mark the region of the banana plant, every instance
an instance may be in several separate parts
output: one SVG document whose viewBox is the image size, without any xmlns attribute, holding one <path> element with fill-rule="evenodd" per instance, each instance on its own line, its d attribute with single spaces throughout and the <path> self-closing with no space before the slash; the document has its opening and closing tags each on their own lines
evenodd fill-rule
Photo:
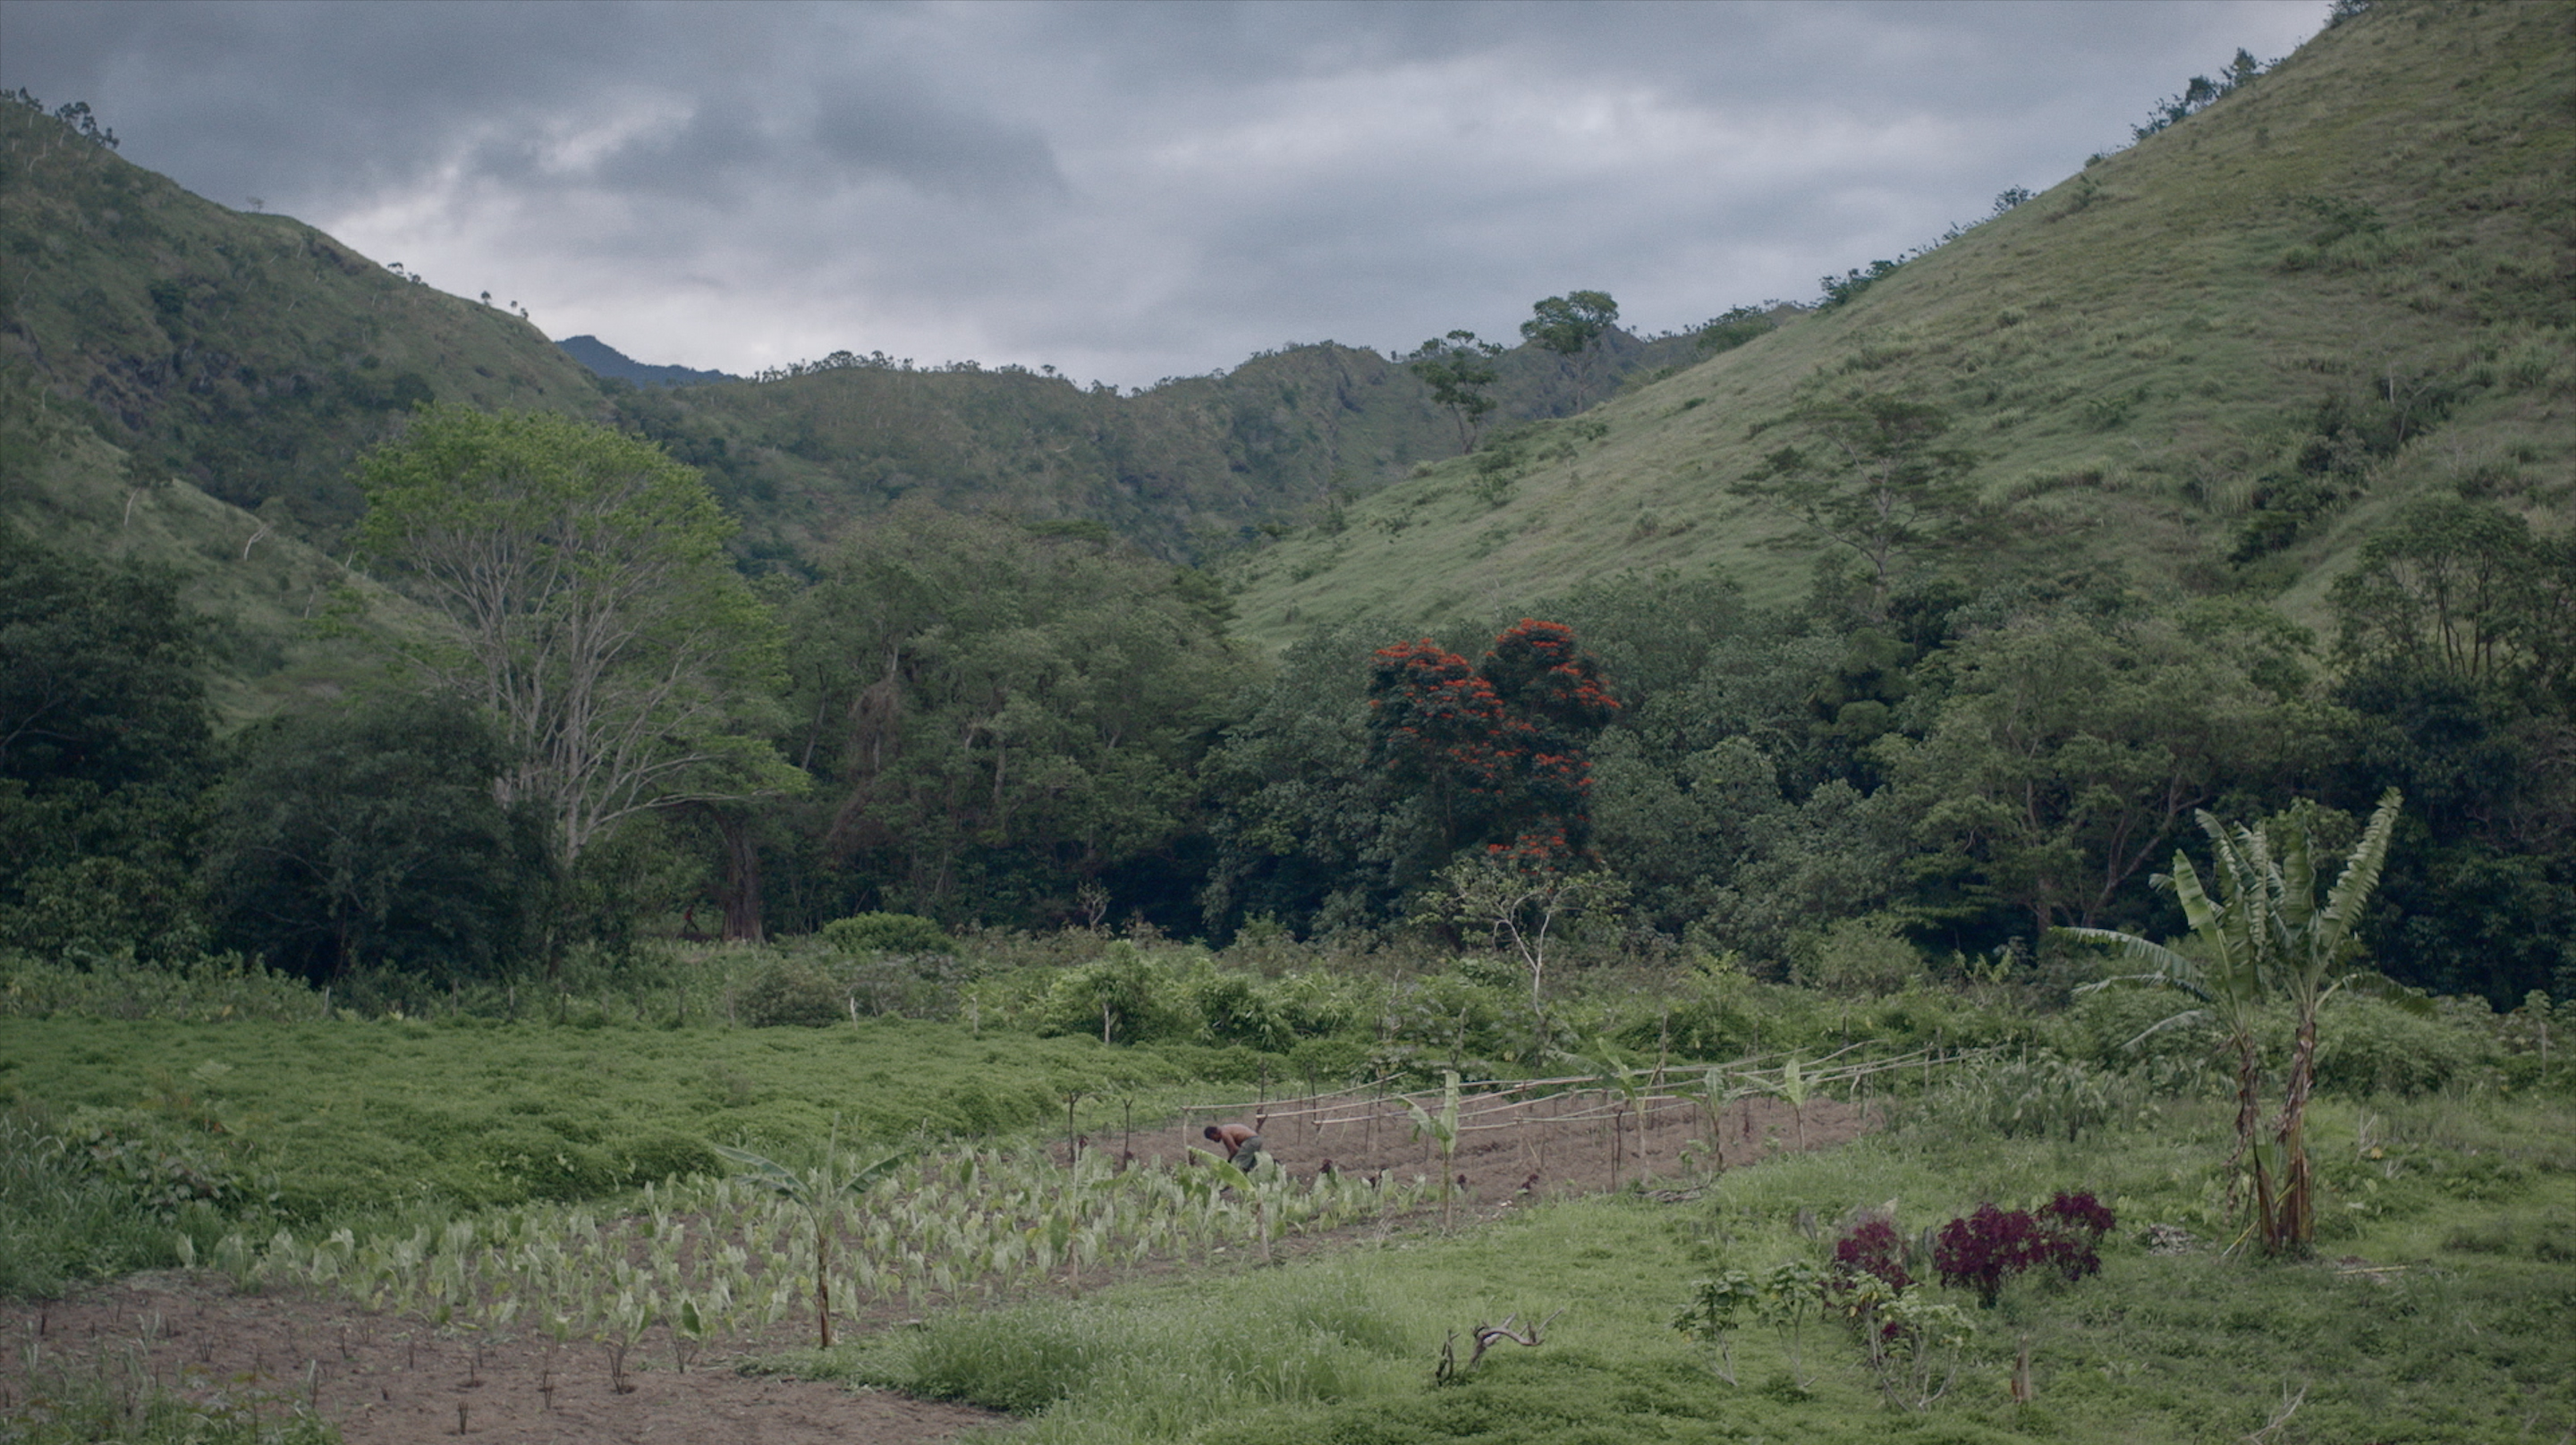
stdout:
<svg viewBox="0 0 2576 1445">
<path fill-rule="evenodd" d="M 743 1169 L 744 1180 L 770 1190 L 802 1207 L 812 1227 L 816 1314 L 819 1346 L 827 1351 L 833 1344 L 829 1291 L 830 1253 L 826 1215 L 844 1197 L 859 1197 L 906 1162 L 903 1154 L 890 1155 L 846 1173 L 841 1172 L 836 1143 L 827 1149 L 824 1165 L 801 1174 L 753 1151 L 725 1145 L 710 1145 L 719 1156 Z"/>
<path fill-rule="evenodd" d="M 1408 1096 L 1404 1102 L 1412 1121 L 1416 1138 L 1429 1138 L 1437 1147 L 1441 1160 L 1440 1189 L 1444 1215 L 1444 1230 L 1454 1229 L 1454 1156 L 1458 1141 L 1461 1082 L 1459 1072 L 1444 1069 L 1443 1105 L 1436 1115 Z"/>
<path fill-rule="evenodd" d="M 2316 903 L 2311 804 L 2302 803 L 2268 826 L 2226 828 L 2204 810 L 2196 817 L 2213 844 L 2218 896 L 2213 900 L 2189 858 L 2178 850 L 2173 873 L 2155 878 L 2183 904 L 2199 959 L 2120 931 L 2080 928 L 2061 930 L 2066 936 L 2113 945 L 2151 971 L 2096 981 L 2083 992 L 2124 983 L 2156 984 L 2185 992 L 2201 1005 L 2165 1018 L 2130 1041 L 2132 1046 L 2169 1028 L 2209 1021 L 2219 1027 L 2237 1071 L 2236 1147 L 2230 1162 L 2245 1160 L 2253 1175 L 2256 1224 L 2269 1251 L 2303 1250 L 2313 1239 L 2313 1178 L 2304 1146 L 2304 1120 L 2312 1089 L 2319 1013 L 2328 997 L 2366 976 L 2348 969 L 2360 915 L 2382 872 L 2403 797 L 2389 788 L 2348 856 L 2322 908 Z M 2291 1003 L 2295 1024 L 2290 1076 L 2271 1140 L 2259 1140 L 2262 1082 L 2255 1030 L 2261 1006 L 2276 993 Z"/>
<path fill-rule="evenodd" d="M 1766 1087 L 1791 1106 L 1799 1149 L 1803 1152 L 1806 1148 L 1803 1110 L 1812 1093 L 1812 1081 L 1804 1071 L 1796 1054 L 1792 1053 L 1783 1063 L 1777 1082 Z"/>
</svg>

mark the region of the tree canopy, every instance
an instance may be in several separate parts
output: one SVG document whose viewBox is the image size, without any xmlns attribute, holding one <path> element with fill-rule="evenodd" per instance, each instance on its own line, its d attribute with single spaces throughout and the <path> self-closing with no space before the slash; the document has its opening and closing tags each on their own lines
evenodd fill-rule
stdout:
<svg viewBox="0 0 2576 1445">
<path fill-rule="evenodd" d="M 481 413 L 457 407 L 423 406 L 402 436 L 365 454 L 357 470 L 368 508 L 358 534 L 360 550 L 392 583 L 445 616 L 457 631 L 414 646 L 411 659 L 433 680 L 496 717 L 510 764 L 497 789 L 504 803 L 532 802 L 546 811 L 553 854 L 568 865 L 624 819 L 674 802 L 794 790 L 800 782 L 769 746 L 767 692 L 779 664 L 776 620 L 729 564 L 723 546 L 733 528 L 698 475 L 649 442 L 547 413 Z"/>
<path fill-rule="evenodd" d="M 1565 359 L 1570 368 L 1575 390 L 1575 410 L 1585 407 L 1588 388 L 1597 364 L 1601 342 L 1618 320 L 1619 306 L 1607 292 L 1577 289 L 1563 296 L 1551 296 L 1534 303 L 1532 317 L 1519 326 L 1523 339 Z"/>
</svg>

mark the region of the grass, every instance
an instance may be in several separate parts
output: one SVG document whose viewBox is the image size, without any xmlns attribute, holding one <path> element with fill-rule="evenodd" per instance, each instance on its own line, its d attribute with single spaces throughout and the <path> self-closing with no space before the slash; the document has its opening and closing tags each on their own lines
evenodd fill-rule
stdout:
<svg viewBox="0 0 2576 1445">
<path fill-rule="evenodd" d="M 16 1445 L 83 1445 L 110 1440 L 125 1445 L 335 1445 L 343 1437 L 335 1426 L 300 1407 L 246 1392 L 210 1402 L 194 1401 L 168 1389 L 103 1348 L 85 1363 L 30 1357 L 27 1373 L 0 1388 L 0 1437 Z"/>
<path fill-rule="evenodd" d="M 2252 591 L 2313 622 L 2327 582 L 2369 526 L 2405 497 L 2457 488 L 2565 516 L 2567 463 L 2575 457 L 2576 313 L 2540 277 L 2554 273 L 2571 202 L 2561 181 L 2576 145 L 2562 112 L 2574 60 L 2546 6 L 2382 7 L 2315 39 L 2281 69 L 2174 129 L 2109 158 L 1897 271 L 1850 304 L 1803 320 L 1597 408 L 1598 438 L 1552 431 L 1498 506 L 1480 493 L 1471 461 L 1449 462 L 1348 508 L 1346 531 L 1291 537 L 1235 566 L 1242 631 L 1275 647 L 1320 623 L 1366 617 L 1473 632 L 1594 577 L 1628 568 L 1724 569 L 1763 605 L 1799 599 L 1818 555 L 1779 514 L 1726 491 L 1782 440 L 1757 428 L 1809 390 L 1863 386 L 1936 400 L 1957 418 L 1952 438 L 1981 456 L 1975 479 L 2008 523 L 2004 563 L 2055 570 L 2076 547 L 2089 567 L 2151 590 Z M 2271 557 L 2231 561 L 2262 478 L 2284 471 L 2324 397 L 2377 397 L 2395 376 L 2400 390 L 2438 379 L 2453 403 L 2418 439 L 2370 468 L 2361 492 Z M 2382 228 L 2323 243 L 2318 199 L 2375 217 Z"/>
<path fill-rule="evenodd" d="M 213 1137 L 241 1181 L 291 1220 L 323 1220 L 430 1199 L 467 1208 L 604 1197 L 653 1179 L 718 1167 L 706 1144 L 725 1141 L 788 1157 L 817 1147 L 838 1123 L 844 1139 L 883 1145 L 915 1138 L 1025 1131 L 1064 1117 L 1065 1095 L 1078 1090 L 1092 1102 L 1089 1124 L 1116 1117 L 1120 1100 L 1141 1099 L 1150 1114 L 1191 1081 L 1225 1073 L 1226 1052 L 1186 1046 L 1105 1049 L 1095 1041 L 978 1035 L 965 1026 L 882 1019 L 828 1029 L 659 1028 L 604 1022 L 585 1028 L 467 1018 L 444 1021 L 238 1022 L 215 1027 L 89 1019 L 0 1020 L 0 1104 L 40 1104 L 74 1134 L 97 1126 L 120 1138 Z"/>
<path fill-rule="evenodd" d="M 2565 1102 L 2457 1095 L 2425 1101 L 2327 1105 L 2319 1143 L 2343 1206 L 2315 1263 L 2226 1256 L 2217 1163 L 2227 1122 L 2213 1101 L 2174 1101 L 2145 1121 L 2081 1142 L 1960 1136 L 1935 1127 L 1902 1127 L 1827 1155 L 1791 1156 L 1722 1177 L 1699 1199 L 1669 1204 L 1631 1195 L 1541 1206 L 1456 1239 L 1397 1240 L 1285 1268 L 1121 1288 L 1097 1300 L 948 1315 L 798 1368 L 1023 1411 L 1030 1441 L 1620 1442 L 1645 1440 L 1988 1441 L 2080 1438 L 2175 1442 L 2246 1436 L 2297 1404 L 2272 1440 L 2555 1440 L 2576 1425 L 2576 1346 L 2562 1326 L 2576 1302 L 2576 1262 L 2564 1251 L 2576 1173 Z M 1906 1233 L 1987 1202 L 2028 1203 L 2073 1186 L 2094 1189 L 2121 1214 L 2100 1277 L 2074 1284 L 2023 1278 L 1976 1320 L 1970 1367 L 1953 1393 L 1920 1415 L 1886 1410 L 1844 1329 L 1811 1322 L 1802 1338 L 1803 1388 L 1781 1338 L 1748 1324 L 1734 1344 L 1741 1389 L 1717 1379 L 1703 1349 L 1668 1327 L 1696 1277 L 1796 1256 L 1823 1261 L 1838 1223 L 1863 1207 L 1893 1207 Z M 1435 1387 L 1431 1371 L 1444 1337 L 1515 1315 L 1524 1323 L 1563 1310 L 1537 1349 L 1500 1345 L 1457 1385 Z M 2183 1227 L 2202 1243 L 2187 1253 L 2150 1253 L 2143 1225 Z M 2036 1398 L 2017 1405 L 2004 1387 L 2026 1342 Z M 2501 1147 L 2519 1166 L 2503 1176 L 2463 1166 Z"/>
</svg>

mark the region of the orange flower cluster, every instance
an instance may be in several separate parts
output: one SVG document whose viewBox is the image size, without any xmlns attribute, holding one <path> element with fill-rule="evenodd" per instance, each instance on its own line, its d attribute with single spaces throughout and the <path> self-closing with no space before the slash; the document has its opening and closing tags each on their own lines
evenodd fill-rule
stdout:
<svg viewBox="0 0 2576 1445">
<path fill-rule="evenodd" d="M 1567 860 L 1581 854 L 1589 822 L 1590 763 L 1581 739 L 1611 721 L 1620 706 L 1601 680 L 1597 660 L 1579 650 L 1571 627 L 1527 617 L 1500 635 L 1478 666 L 1426 638 L 1381 649 L 1373 657 L 1370 707 L 1379 762 L 1460 796 L 1484 831 L 1512 836 L 1514 843 L 1489 845 L 1489 851 L 1540 860 Z"/>
</svg>

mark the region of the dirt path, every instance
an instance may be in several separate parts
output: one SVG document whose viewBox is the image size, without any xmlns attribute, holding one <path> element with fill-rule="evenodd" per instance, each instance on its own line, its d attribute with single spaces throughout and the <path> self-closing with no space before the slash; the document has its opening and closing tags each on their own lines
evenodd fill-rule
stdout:
<svg viewBox="0 0 2576 1445">
<path fill-rule="evenodd" d="M 301 1405 L 337 1422 L 350 1445 L 428 1445 L 436 1439 L 583 1445 L 654 1441 L 794 1445 L 931 1445 L 1010 1417 L 883 1392 L 739 1372 L 732 1358 L 709 1353 L 682 1372 L 659 1328 L 614 1371 L 606 1349 L 593 1341 L 558 1345 L 536 1333 L 474 1341 L 307 1290 L 238 1294 L 218 1273 L 149 1273 L 53 1302 L 1 1304 L 0 1423 L 21 1412 L 64 1372 L 90 1375 L 121 1391 L 144 1381 L 281 1415 Z M 1650 1111 L 1641 1130 L 1634 1114 L 1618 1115 L 1598 1097 L 1489 1095 L 1468 1102 L 1454 1159 L 1462 1218 L 1492 1218 L 1536 1199 L 1572 1197 L 1634 1183 L 1687 1198 L 1717 1160 L 1706 1116 L 1678 1099 Z M 1132 1152 L 1142 1166 L 1185 1158 L 1205 1123 L 1260 1118 L 1265 1147 L 1282 1166 L 1303 1178 L 1324 1167 L 1403 1180 L 1436 1174 L 1440 1164 L 1404 1121 L 1400 1100 L 1341 1094 L 1313 1100 L 1275 1100 L 1258 1110 L 1203 1110 L 1134 1137 L 1095 1138 L 1090 1145 Z M 1862 1132 L 1867 1111 L 1834 1100 L 1812 1100 L 1799 1115 L 1775 1099 L 1740 1101 L 1723 1116 L 1724 1165 L 1735 1168 L 1784 1149 L 1831 1147 Z M 853 1333 L 897 1323 L 899 1312 L 875 1311 L 848 1322 Z M 1294 1252 L 1331 1247 L 1331 1239 L 1313 1239 Z M 803 1343 L 791 1328 L 773 1343 Z M 1396 1225 L 1418 1227 L 1432 1208 Z"/>
</svg>

